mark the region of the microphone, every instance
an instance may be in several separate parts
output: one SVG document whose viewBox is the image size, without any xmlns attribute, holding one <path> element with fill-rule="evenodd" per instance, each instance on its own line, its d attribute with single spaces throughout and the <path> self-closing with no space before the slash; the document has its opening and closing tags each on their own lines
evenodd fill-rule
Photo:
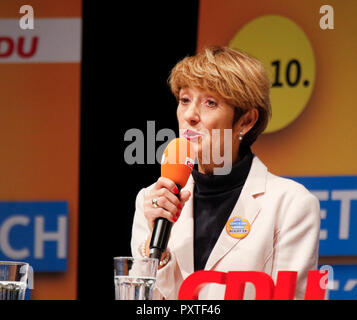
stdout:
<svg viewBox="0 0 357 320">
<path fill-rule="evenodd" d="M 166 148 L 163 154 L 161 164 L 161 176 L 172 180 L 176 185 L 179 191 L 185 186 L 193 168 L 195 159 L 195 154 L 191 143 L 187 139 L 181 138 L 176 138 L 171 141 Z M 166 250 L 172 226 L 172 222 L 164 218 L 160 217 L 155 220 L 154 227 L 150 243 L 150 258 L 156 258 L 160 261 L 162 253 Z M 178 193 L 177 197 L 179 197 Z"/>
</svg>

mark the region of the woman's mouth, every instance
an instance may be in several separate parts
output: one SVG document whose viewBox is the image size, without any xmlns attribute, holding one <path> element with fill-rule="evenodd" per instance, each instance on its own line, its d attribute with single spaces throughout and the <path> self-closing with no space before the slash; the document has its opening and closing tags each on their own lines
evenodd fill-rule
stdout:
<svg viewBox="0 0 357 320">
<path fill-rule="evenodd" d="M 200 133 L 193 130 L 187 129 L 183 134 L 183 135 L 186 139 L 191 141 L 194 140 L 198 139 L 200 137 L 204 135 Z"/>
</svg>

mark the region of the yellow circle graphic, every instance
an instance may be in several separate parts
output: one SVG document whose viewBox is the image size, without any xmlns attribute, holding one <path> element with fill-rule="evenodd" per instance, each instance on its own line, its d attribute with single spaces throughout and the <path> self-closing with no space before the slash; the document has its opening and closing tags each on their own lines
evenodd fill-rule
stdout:
<svg viewBox="0 0 357 320">
<path fill-rule="evenodd" d="M 245 237 L 249 234 L 250 230 L 250 224 L 248 220 L 238 216 L 236 216 L 229 219 L 226 225 L 226 232 L 232 237 L 237 239 L 241 239 Z"/>
<path fill-rule="evenodd" d="M 272 83 L 271 94 L 272 117 L 264 133 L 277 131 L 291 124 L 301 113 L 304 109 L 311 95 L 314 86 L 315 78 L 315 61 L 312 47 L 306 35 L 302 29 L 291 20 L 285 17 L 274 15 L 270 15 L 257 18 L 250 22 L 240 29 L 229 45 L 231 48 L 241 50 L 259 59 L 265 66 Z"/>
</svg>

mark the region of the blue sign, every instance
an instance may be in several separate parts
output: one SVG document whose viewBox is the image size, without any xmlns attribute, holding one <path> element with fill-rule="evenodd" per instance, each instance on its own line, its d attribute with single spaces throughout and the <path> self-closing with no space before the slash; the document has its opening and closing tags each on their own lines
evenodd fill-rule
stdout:
<svg viewBox="0 0 357 320">
<path fill-rule="evenodd" d="M 329 272 L 329 278 L 327 287 L 326 292 L 326 300 L 357 300 L 357 265 L 333 265 L 331 266 L 324 266 Z"/>
<path fill-rule="evenodd" d="M 315 194 L 320 201 L 321 217 L 321 225 L 319 249 L 320 256 L 332 256 L 357 255 L 357 176 L 328 176 L 324 177 L 290 177 L 294 180 L 302 184 L 314 194 Z"/>
<path fill-rule="evenodd" d="M 62 271 L 66 271 L 67 267 L 67 241 L 68 209 L 67 202 L 48 201 L 50 202 L 0 202 L 0 260 L 8 260 L 28 262 L 35 272 Z"/>
</svg>

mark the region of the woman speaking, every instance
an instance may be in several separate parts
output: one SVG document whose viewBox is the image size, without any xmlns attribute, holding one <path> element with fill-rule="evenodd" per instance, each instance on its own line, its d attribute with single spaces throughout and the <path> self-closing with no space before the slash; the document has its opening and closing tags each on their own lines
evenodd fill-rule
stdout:
<svg viewBox="0 0 357 320">
<path fill-rule="evenodd" d="M 279 177 L 271 173 L 250 148 L 266 127 L 271 114 L 269 94 L 270 83 L 263 67 L 259 61 L 241 52 L 225 47 L 208 47 L 196 55 L 184 58 L 172 69 L 169 80 L 170 87 L 178 102 L 177 117 L 180 131 L 192 143 L 197 155 L 197 163 L 185 187 L 179 193 L 174 182 L 166 178 L 160 178 L 152 185 L 141 190 L 137 195 L 131 245 L 133 256 L 148 256 L 150 241 L 155 219 L 161 217 L 168 219 L 173 225 L 167 249 L 162 256 L 156 282 L 155 299 L 177 299 L 179 289 L 184 279 L 197 270 L 236 271 L 259 271 L 267 273 L 276 281 L 278 270 L 298 272 L 295 298 L 303 300 L 308 270 L 316 269 L 317 265 L 320 223 L 319 202 L 305 187 L 289 179 Z M 200 292 L 199 299 L 224 299 L 225 286 L 217 284 L 207 284 Z M 228 145 L 223 133 L 228 130 L 231 134 L 229 158 L 225 157 L 225 167 L 230 166 L 226 174 L 216 174 L 223 164 L 213 162 L 212 153 L 222 153 Z M 255 299 L 254 285 L 247 283 L 243 299 Z M 219 138 L 212 134 L 219 131 Z"/>
</svg>

